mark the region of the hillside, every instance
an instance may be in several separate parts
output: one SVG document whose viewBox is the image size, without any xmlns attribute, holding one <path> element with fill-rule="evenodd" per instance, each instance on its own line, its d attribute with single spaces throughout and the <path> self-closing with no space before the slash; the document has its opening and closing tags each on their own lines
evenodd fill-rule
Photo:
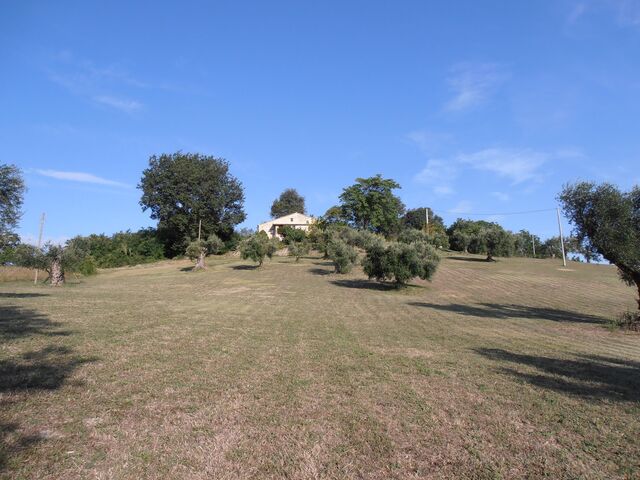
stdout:
<svg viewBox="0 0 640 480">
<path fill-rule="evenodd" d="M 0 400 L 2 404 L 1 478 L 344 478 L 349 476 L 367 478 L 622 478 L 640 475 L 640 335 L 606 329 L 607 320 L 635 304 L 633 291 L 618 280 L 614 267 L 571 263 L 565 270 L 557 260 L 509 259 L 486 264 L 478 256 L 445 257 L 432 283 L 416 282 L 402 292 L 366 280 L 360 271 L 339 277 L 325 260 L 277 258 L 258 269 L 235 258 L 210 258 L 208 272 L 189 273 L 189 262 L 175 261 L 109 271 L 57 290 L 24 282 L 0 283 Z"/>
</svg>

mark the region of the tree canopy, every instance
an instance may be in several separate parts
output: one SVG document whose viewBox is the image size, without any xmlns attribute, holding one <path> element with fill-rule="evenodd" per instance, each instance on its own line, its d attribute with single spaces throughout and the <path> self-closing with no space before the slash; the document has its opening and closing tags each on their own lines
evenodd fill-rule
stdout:
<svg viewBox="0 0 640 480">
<path fill-rule="evenodd" d="M 420 207 L 421 208 L 408 209 L 401 219 L 403 228 L 408 228 L 420 230 L 426 230 L 426 210 L 428 210 L 429 216 L 429 233 L 432 233 L 432 230 L 440 230 L 444 232 L 446 229 L 442 217 L 434 214 L 433 210 Z"/>
<path fill-rule="evenodd" d="M 386 235 L 397 232 L 400 225 L 400 217 L 404 212 L 404 205 L 400 199 L 393 194 L 393 190 L 401 188 L 399 184 L 393 179 L 385 179 L 380 174 L 369 178 L 357 178 L 355 184 L 344 189 L 340 197 L 343 216 L 352 226 Z"/>
<path fill-rule="evenodd" d="M 288 188 L 281 193 L 279 197 L 275 199 L 271 207 L 271 217 L 276 218 L 291 214 L 292 213 L 306 213 L 305 206 L 305 200 L 294 188 Z"/>
<path fill-rule="evenodd" d="M 151 218 L 158 220 L 158 234 L 165 247 L 165 251 L 168 256 L 175 256 L 184 252 L 191 239 L 198 236 L 199 221 L 202 221 L 202 236 L 205 238 L 214 233 L 223 240 L 228 240 L 232 236 L 235 226 L 246 218 L 243 208 L 244 196 L 242 185 L 229 171 L 229 163 L 224 159 L 205 155 L 179 152 L 149 157 L 149 168 L 144 170 L 139 187 L 143 191 L 140 203 L 144 211 L 151 210 Z"/>
<path fill-rule="evenodd" d="M 21 172 L 15 165 L 0 165 L 0 251 L 9 246 L 16 244 L 18 241 L 18 237 L 14 231 L 17 226 L 22 214 L 22 208 L 25 190 L 26 190 Z"/>
<path fill-rule="evenodd" d="M 559 196 L 565 214 L 575 229 L 574 233 L 577 240 L 589 252 L 598 254 L 617 266 L 622 279 L 631 285 L 635 285 L 639 293 L 638 306 L 640 311 L 640 187 L 636 186 L 630 192 L 623 192 L 613 185 L 605 183 L 599 185 L 589 182 L 580 182 L 573 185 L 566 185 Z"/>
</svg>

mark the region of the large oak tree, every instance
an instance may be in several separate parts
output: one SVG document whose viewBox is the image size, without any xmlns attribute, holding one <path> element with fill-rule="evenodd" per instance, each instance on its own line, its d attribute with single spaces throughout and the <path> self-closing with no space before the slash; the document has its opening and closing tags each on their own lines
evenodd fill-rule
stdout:
<svg viewBox="0 0 640 480">
<path fill-rule="evenodd" d="M 229 164 L 225 159 L 204 155 L 178 152 L 173 154 L 153 155 L 149 160 L 149 167 L 145 169 L 139 187 L 143 193 L 140 201 L 143 211 L 149 209 L 151 213 L 151 218 L 158 220 L 158 234 L 164 245 L 166 254 L 172 256 L 183 254 L 191 240 L 198 237 L 199 221 L 202 227 L 201 238 L 207 238 L 214 233 L 224 241 L 230 238 L 236 225 L 246 219 L 243 208 L 244 196 L 242 185 L 229 171 Z"/>
<path fill-rule="evenodd" d="M 380 174 L 369 178 L 356 178 L 356 184 L 344 189 L 340 197 L 342 211 L 345 219 L 355 227 L 386 235 L 397 232 L 400 226 L 400 217 L 404 212 L 404 205 L 400 199 L 393 194 L 393 190 L 401 188 L 399 184 L 393 179 L 384 179 Z"/>
<path fill-rule="evenodd" d="M 272 218 L 277 218 L 294 213 L 306 213 L 305 208 L 305 200 L 295 189 L 289 188 L 281 193 L 279 197 L 275 199 L 271 207 L 271 214 Z"/>
</svg>

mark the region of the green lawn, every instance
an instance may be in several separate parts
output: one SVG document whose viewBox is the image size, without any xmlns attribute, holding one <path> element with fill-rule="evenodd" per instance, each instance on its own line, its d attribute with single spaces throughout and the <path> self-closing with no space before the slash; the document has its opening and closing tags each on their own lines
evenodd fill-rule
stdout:
<svg viewBox="0 0 640 480">
<path fill-rule="evenodd" d="M 278 478 L 640 478 L 640 334 L 608 330 L 606 320 L 635 305 L 634 290 L 620 283 L 613 267 L 570 263 L 567 269 L 552 260 L 505 259 L 491 265 L 472 256 L 445 257 L 432 283 L 419 282 L 400 292 L 366 280 L 359 269 L 346 276 L 331 275 L 332 267 L 320 258 L 275 259 L 257 270 L 231 257 L 210 259 L 208 272 L 185 272 L 188 262 L 179 261 L 110 271 L 59 289 L 22 283 L 0 283 L 0 442 L 0 477 L 13 479 Z"/>
</svg>

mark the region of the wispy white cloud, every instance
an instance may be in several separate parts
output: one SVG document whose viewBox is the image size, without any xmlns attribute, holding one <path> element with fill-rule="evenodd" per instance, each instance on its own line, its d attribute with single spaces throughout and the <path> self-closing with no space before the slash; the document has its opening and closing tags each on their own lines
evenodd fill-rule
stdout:
<svg viewBox="0 0 640 480">
<path fill-rule="evenodd" d="M 452 183 L 457 175 L 457 167 L 454 162 L 438 159 L 430 159 L 425 167 L 414 176 L 414 181 L 418 183 L 433 187 L 433 192 L 438 195 L 449 195 L 454 193 Z"/>
<path fill-rule="evenodd" d="M 579 2 L 572 6 L 568 15 L 567 20 L 569 24 L 573 24 L 579 20 L 587 11 L 587 4 L 583 2 Z"/>
<path fill-rule="evenodd" d="M 506 193 L 496 191 L 491 193 L 492 196 L 503 202 L 506 202 L 510 200 L 510 195 Z"/>
<path fill-rule="evenodd" d="M 100 95 L 93 97 L 93 101 L 94 100 L 99 103 L 122 111 L 128 113 L 132 113 L 142 108 L 142 104 L 138 101 L 107 95 Z"/>
<path fill-rule="evenodd" d="M 451 71 L 451 75 L 448 81 L 450 88 L 453 92 L 453 98 L 450 99 L 445 106 L 445 110 L 451 112 L 460 112 L 474 108 L 486 102 L 490 96 L 492 96 L 500 86 L 510 78 L 510 74 L 503 66 L 493 63 L 461 63 L 453 67 Z"/>
<path fill-rule="evenodd" d="M 432 130 L 422 129 L 424 130 L 415 130 L 410 132 L 405 135 L 405 138 L 418 147 L 424 154 L 432 154 L 441 148 L 446 143 L 450 142 L 452 135 L 446 133 L 430 131 Z"/>
<path fill-rule="evenodd" d="M 130 188 L 131 186 L 127 184 L 103 178 L 90 173 L 52 170 L 46 169 L 35 169 L 36 173 L 43 176 L 60 180 L 64 180 L 78 182 L 95 184 L 125 188 Z"/>
<path fill-rule="evenodd" d="M 53 82 L 75 95 L 86 98 L 97 104 L 103 105 L 129 114 L 141 109 L 143 104 L 139 101 L 130 99 L 118 94 L 108 93 L 115 91 L 148 88 L 150 85 L 135 78 L 119 66 L 113 65 L 105 67 L 99 67 L 89 61 L 77 58 L 67 51 L 63 51 L 52 57 L 51 63 L 46 69 L 49 79 Z"/>
<path fill-rule="evenodd" d="M 475 169 L 491 172 L 509 180 L 515 185 L 530 180 L 541 180 L 541 175 L 539 170 L 542 165 L 551 158 L 547 153 L 524 149 L 489 148 L 468 154 L 462 154 L 458 158 L 461 163 Z"/>
<path fill-rule="evenodd" d="M 567 22 L 570 26 L 576 24 L 587 17 L 593 17 L 594 19 L 611 18 L 621 27 L 640 27 L 640 3 L 636 0 L 583 0 L 572 5 L 567 16 Z"/>
</svg>

